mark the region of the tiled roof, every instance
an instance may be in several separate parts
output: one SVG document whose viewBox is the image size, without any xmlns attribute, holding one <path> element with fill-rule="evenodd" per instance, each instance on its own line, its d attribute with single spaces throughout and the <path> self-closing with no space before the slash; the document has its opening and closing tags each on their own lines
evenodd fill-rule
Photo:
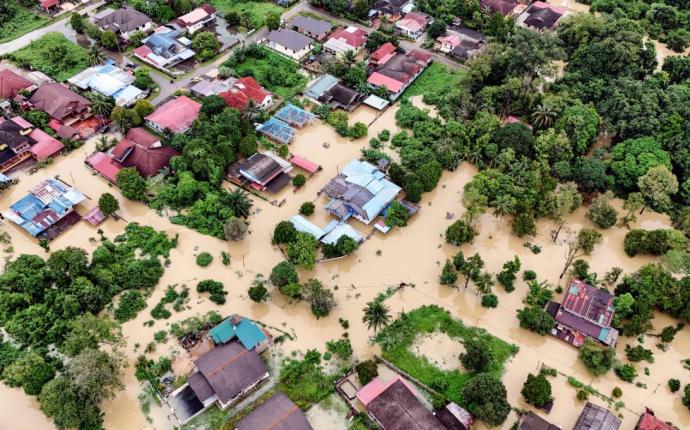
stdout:
<svg viewBox="0 0 690 430">
<path fill-rule="evenodd" d="M 269 33 L 266 39 L 276 44 L 297 52 L 302 50 L 308 46 L 313 42 L 313 39 L 295 31 L 287 29 L 283 29 L 279 30 L 274 30 Z"/>
<path fill-rule="evenodd" d="M 360 47 L 365 43 L 367 38 L 367 34 L 364 30 L 351 26 L 344 29 L 339 29 L 334 32 L 329 38 L 329 40 L 341 40 L 349 46 L 356 49 Z"/>
<path fill-rule="evenodd" d="M 75 113 L 79 113 L 89 108 L 91 102 L 87 99 L 77 94 L 61 84 L 57 83 L 47 83 L 42 85 L 37 89 L 28 101 L 37 108 L 47 113 L 53 118 L 61 120 Z"/>
<path fill-rule="evenodd" d="M 653 411 L 646 409 L 644 413 L 641 415 L 635 430 L 678 430 L 672 425 L 664 422 L 655 416 Z"/>
<path fill-rule="evenodd" d="M 370 55 L 370 59 L 379 62 L 383 59 L 396 51 L 396 46 L 389 42 L 385 43 L 378 48 Z"/>
<path fill-rule="evenodd" d="M 265 402 L 236 424 L 237 430 L 312 430 L 311 426 L 305 418 L 300 409 L 283 393 L 277 392 Z"/>
<path fill-rule="evenodd" d="M 187 131 L 197 117 L 202 105 L 186 96 L 181 96 L 169 101 L 159 107 L 152 113 L 145 117 L 146 120 L 158 125 L 162 129 L 169 129 L 176 133 Z"/>
<path fill-rule="evenodd" d="M 396 24 L 397 27 L 405 28 L 409 30 L 414 32 L 422 30 L 429 22 L 429 17 L 425 14 L 415 12 L 411 12 L 406 14 L 404 18 L 398 21 Z"/>
<path fill-rule="evenodd" d="M 367 404 L 367 409 L 386 430 L 446 430 L 439 420 L 424 406 L 413 391 L 401 379 L 396 379 Z"/>
<path fill-rule="evenodd" d="M 32 82 L 28 80 L 8 69 L 0 70 L 0 98 L 12 98 L 16 96 L 19 91 L 32 85 Z"/>
<path fill-rule="evenodd" d="M 262 104 L 271 93 L 267 91 L 252 77 L 245 77 L 237 80 L 233 83 L 231 88 L 227 91 L 217 94 L 225 100 L 227 105 L 236 109 L 240 110 L 244 109 L 251 99 L 258 105 Z"/>
<path fill-rule="evenodd" d="M 133 8 L 127 7 L 122 7 L 98 20 L 98 22 L 104 29 L 114 31 L 128 32 L 134 30 L 151 22 L 151 19 L 143 13 Z"/>
<path fill-rule="evenodd" d="M 317 19 L 312 18 L 307 16 L 298 16 L 291 22 L 292 26 L 301 30 L 321 37 L 327 34 L 331 30 L 332 26 L 329 22 Z"/>
</svg>

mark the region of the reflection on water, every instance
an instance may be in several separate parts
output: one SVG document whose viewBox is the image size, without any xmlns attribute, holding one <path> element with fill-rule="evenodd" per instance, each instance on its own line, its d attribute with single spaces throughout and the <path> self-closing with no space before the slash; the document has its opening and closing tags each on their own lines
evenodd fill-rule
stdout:
<svg viewBox="0 0 690 430">
<path fill-rule="evenodd" d="M 121 201 L 123 219 L 151 225 L 172 235 L 179 234 L 179 247 L 170 253 L 171 264 L 148 302 L 152 307 L 160 300 L 167 284 L 190 285 L 190 308 L 174 314 L 168 321 L 157 321 L 149 328 L 142 324 L 151 319 L 148 308 L 123 326 L 130 365 L 125 371 L 125 391 L 103 405 L 107 429 L 172 429 L 163 408 L 151 413 L 149 424 L 140 409 L 137 398 L 141 388 L 133 375 L 133 364 L 142 347 L 135 351 L 134 344 L 146 345 L 153 339 L 153 333 L 189 316 L 215 310 L 224 314 L 241 313 L 297 335 L 296 339 L 283 344 L 285 351 L 323 348 L 326 341 L 342 335 L 339 317 L 350 321 L 350 336 L 356 355 L 366 358 L 378 348 L 367 343 L 371 335 L 361 322 L 363 306 L 388 287 L 405 282 L 415 286 L 405 288 L 387 301 L 393 312 L 406 311 L 425 304 L 437 304 L 447 308 L 467 325 L 484 327 L 493 334 L 522 348 L 509 364 L 505 379 L 511 404 L 525 408 L 519 393 L 527 373 L 536 371 L 541 362 L 586 383 L 593 380 L 577 360 L 577 351 L 553 337 L 540 337 L 518 327 L 514 312 L 521 307 L 527 286 L 519 280 L 513 293 L 507 295 L 498 285 L 493 288 L 500 301 L 498 309 L 483 309 L 473 287 L 454 289 L 437 284 L 441 264 L 461 249 L 467 254 L 480 252 L 490 273 L 499 272 L 504 262 L 519 254 L 523 269 L 536 270 L 539 279 L 556 285 L 565 255 L 564 246 L 550 242 L 549 232 L 555 226 L 548 219 L 538 222 L 538 236 L 529 240 L 543 248 L 537 256 L 522 245 L 526 241 L 510 235 L 509 220 L 486 213 L 479 221 L 480 234 L 473 242 L 460 248 L 446 245 L 442 236 L 450 222 L 445 214 L 462 215 L 461 190 L 478 170 L 466 163 L 455 172 L 445 172 L 436 190 L 424 195 L 420 211 L 404 229 L 394 229 L 385 236 L 377 232 L 351 257 L 318 265 L 314 271 L 302 274 L 303 279 L 316 276 L 333 289 L 338 304 L 331 316 L 315 320 L 306 303 L 289 303 L 276 292 L 269 302 L 257 305 L 248 299 L 246 291 L 257 273 L 266 274 L 283 257 L 269 241 L 274 224 L 295 214 L 303 201 L 316 201 L 317 211 L 309 219 L 322 226 L 331 219 L 323 208 L 325 200 L 316 193 L 350 159 L 359 157 L 369 138 L 384 129 L 396 132 L 393 108 L 378 118 L 373 110 L 364 106 L 355 112 L 351 121 L 373 122 L 367 138 L 354 142 L 336 135 L 332 128 L 319 121 L 299 132 L 290 150 L 323 166 L 298 193 L 288 186 L 274 200 L 287 200 L 281 208 L 255 198 L 255 213 L 251 218 L 250 235 L 241 243 L 227 243 L 174 225 L 137 202 Z M 690 357 L 690 336 L 687 329 L 679 334 L 666 354 L 654 349 L 655 338 L 646 339 L 645 346 L 655 350 L 655 364 L 649 364 L 650 376 L 639 370 L 647 390 L 619 381 L 612 373 L 595 381 L 596 388 L 607 395 L 615 385 L 624 391 L 624 429 L 633 428 L 637 415 L 648 405 L 662 418 L 690 428 L 690 412 L 665 387 L 667 379 L 684 374 L 679 360 Z M 0 195 L 0 208 L 6 208 L 40 180 L 56 174 L 88 194 L 92 198 L 79 208 L 82 214 L 95 205 L 101 192 L 118 192 L 84 168 L 83 160 L 96 144 L 93 139 L 86 145 L 31 176 L 20 174 L 21 183 Z M 2 425 L 8 428 L 27 427 L 40 430 L 53 427 L 36 408 L 36 404 L 19 391 L 2 387 L 0 394 Z M 614 228 L 605 233 L 605 241 L 589 258 L 591 269 L 601 275 L 615 265 L 629 272 L 654 259 L 640 256 L 630 259 L 622 251 L 626 229 Z M 561 375 L 553 381 L 557 401 L 549 419 L 565 428 L 571 428 L 582 405 L 575 398 L 575 392 Z M 74 245 L 92 251 L 96 245 L 88 239 L 97 237 L 96 229 L 82 222 L 51 243 L 52 250 Z M 229 293 L 226 304 L 218 306 L 196 294 L 194 285 L 203 278 L 223 281 Z M 29 253 L 45 255 L 36 242 L 10 224 L 3 226 L 13 237 L 14 254 Z M 670 225 L 667 217 L 646 211 L 637 224 L 643 228 L 656 228 Z M 194 255 L 205 250 L 217 257 L 208 268 L 200 268 L 194 263 Z M 576 230 L 589 224 L 582 209 L 568 217 L 568 226 Z M 120 233 L 126 222 L 109 220 L 99 227 L 110 237 Z M 327 413 L 314 412 L 315 428 L 324 428 L 321 419 L 328 423 Z M 654 322 L 657 329 L 674 322 L 669 317 L 658 315 Z M 220 264 L 220 251 L 228 251 L 233 258 L 229 267 Z M 172 340 L 166 345 L 158 345 L 156 356 L 173 352 Z M 372 228 L 352 220 L 352 225 L 366 235 Z M 621 357 L 625 342 L 635 342 L 625 338 L 618 350 Z M 502 428 L 508 429 L 514 420 L 509 419 Z"/>
</svg>

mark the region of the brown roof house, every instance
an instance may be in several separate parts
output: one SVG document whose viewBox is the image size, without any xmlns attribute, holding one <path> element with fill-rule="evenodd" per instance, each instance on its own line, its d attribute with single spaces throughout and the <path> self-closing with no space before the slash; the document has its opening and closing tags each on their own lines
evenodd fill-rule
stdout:
<svg viewBox="0 0 690 430">
<path fill-rule="evenodd" d="M 63 85 L 58 83 L 47 83 L 42 85 L 37 89 L 28 102 L 36 108 L 49 114 L 54 119 L 59 121 L 65 125 L 70 125 L 90 115 L 90 110 L 91 102 L 87 99 L 72 91 Z"/>
<path fill-rule="evenodd" d="M 0 70 L 0 99 L 13 98 L 22 90 L 31 87 L 33 83 L 19 75 L 8 69 Z"/>
<path fill-rule="evenodd" d="M 311 426 L 306 419 L 299 408 L 283 393 L 278 392 L 244 418 L 237 423 L 236 430 L 312 430 Z"/>
<path fill-rule="evenodd" d="M 245 185 L 248 181 L 250 186 L 258 191 L 265 190 L 272 193 L 276 193 L 289 184 L 292 179 L 288 173 L 292 168 L 292 164 L 286 160 L 279 157 L 272 152 L 268 151 L 264 153 L 255 153 L 244 161 L 232 163 L 228 168 L 228 179 L 239 185 Z"/>
<path fill-rule="evenodd" d="M 256 351 L 247 349 L 238 341 L 232 341 L 215 347 L 194 362 L 196 371 L 190 375 L 186 384 L 179 388 L 168 397 L 168 403 L 180 423 L 185 423 L 216 402 L 221 411 L 235 403 L 257 387 L 260 383 L 270 376 L 265 364 Z"/>
<path fill-rule="evenodd" d="M 177 150 L 162 145 L 159 138 L 142 128 L 137 127 L 129 130 L 126 135 L 112 150 L 109 155 L 98 151 L 86 159 L 86 163 L 109 181 L 115 183 L 117 174 L 123 167 L 134 167 L 140 175 L 146 178 L 154 176 L 168 166 L 171 158 L 180 154 Z"/>
<path fill-rule="evenodd" d="M 313 47 L 314 39 L 290 29 L 272 30 L 266 37 L 268 47 L 281 54 L 285 55 L 298 61 L 311 51 Z"/>
<path fill-rule="evenodd" d="M 442 408 L 436 411 L 434 414 L 439 421 L 449 430 L 469 430 L 474 422 L 474 418 L 471 413 L 454 403 L 450 402 Z"/>
<path fill-rule="evenodd" d="M 129 40 L 132 34 L 138 31 L 147 32 L 152 28 L 153 24 L 152 20 L 145 14 L 133 8 L 125 6 L 96 20 L 96 22 L 103 31 L 113 31 L 120 37 L 125 40 Z"/>
<path fill-rule="evenodd" d="M 369 415 L 383 430 L 448 430 L 421 402 L 411 385 L 401 377 L 398 376 L 385 383 L 378 378 L 373 380 L 357 392 L 357 398 L 365 405 Z"/>
<path fill-rule="evenodd" d="M 557 426 L 550 423 L 533 412 L 529 411 L 521 416 L 518 427 L 518 430 L 561 430 L 561 428 Z"/>
<path fill-rule="evenodd" d="M 297 16 L 291 23 L 292 29 L 300 33 L 319 41 L 323 40 L 329 34 L 333 27 L 329 22 L 305 16 Z"/>
<path fill-rule="evenodd" d="M 615 415 L 607 409 L 589 402 L 587 402 L 576 423 L 573 430 L 618 430 L 622 421 Z"/>
</svg>

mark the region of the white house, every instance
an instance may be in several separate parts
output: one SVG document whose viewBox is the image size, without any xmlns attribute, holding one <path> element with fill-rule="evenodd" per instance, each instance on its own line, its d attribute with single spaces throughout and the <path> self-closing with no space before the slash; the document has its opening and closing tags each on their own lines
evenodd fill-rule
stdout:
<svg viewBox="0 0 690 430">
<path fill-rule="evenodd" d="M 188 34 L 192 35 L 196 32 L 200 31 L 207 27 L 211 27 L 215 25 L 216 15 L 216 11 L 212 6 L 205 4 L 182 16 L 181 16 L 174 20 L 174 23 L 178 25 L 179 27 L 187 30 Z"/>
</svg>

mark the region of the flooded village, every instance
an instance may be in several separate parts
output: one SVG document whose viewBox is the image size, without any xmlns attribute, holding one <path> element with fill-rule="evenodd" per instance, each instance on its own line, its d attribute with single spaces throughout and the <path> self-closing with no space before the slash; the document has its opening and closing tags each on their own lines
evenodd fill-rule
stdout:
<svg viewBox="0 0 690 430">
<path fill-rule="evenodd" d="M 664 65 L 669 57 L 687 61 L 688 48 L 672 49 L 653 37 L 658 63 L 639 66 L 653 79 L 663 72 L 671 112 L 660 109 L 657 129 L 630 124 L 652 113 L 635 113 L 628 123 L 612 108 L 558 86 L 577 81 L 573 46 L 545 48 L 557 35 L 570 44 L 587 43 L 567 36 L 571 25 L 588 30 L 588 6 L 571 0 L 539 1 L 481 0 L 482 11 L 432 13 L 434 2 L 368 1 L 365 13 L 334 10 L 330 2 L 250 3 L 238 10 L 232 2 L 212 1 L 170 16 L 138 4 L 84 3 L 81 33 L 60 2 L 27 9 L 50 17 L 73 39 L 96 42 L 88 27 L 100 31 L 99 56 L 87 44 L 77 66 L 62 72 L 33 59 L 40 46 L 14 46 L 0 62 L 0 214 L 0 238 L 6 265 L 0 280 L 0 428 L 209 429 L 578 429 L 690 429 L 690 336 L 687 324 L 690 179 L 676 153 L 688 153 L 687 114 L 679 106 L 688 76 Z M 51 383 L 77 378 L 91 348 L 112 355 L 118 381 L 94 400 L 51 399 Z M 526 56 L 524 44 L 548 51 L 526 71 L 516 63 L 489 77 L 502 53 Z M 645 192 L 649 171 L 661 167 L 673 178 L 665 191 Z M 113 324 L 104 334 L 74 328 L 92 312 Z M 90 424 L 63 412 L 71 406 L 95 403 L 98 419 Z M 675 297 L 655 303 L 635 289 L 641 278 Z M 50 257 L 67 248 L 83 248 L 89 266 Z M 509 209 L 501 209 L 499 190 L 520 186 Z M 662 252 L 644 251 L 644 232 L 660 232 L 656 237 Z M 630 49 L 631 63 L 648 61 L 643 49 Z M 604 4 L 591 19 L 616 20 Z M 491 17 L 507 26 L 505 36 L 484 22 Z M 117 36 L 114 50 L 101 41 L 108 31 Z M 520 72 L 532 87 L 511 88 Z M 96 294 L 73 287 L 113 285 Z M 644 47 L 649 35 L 639 33 L 629 44 Z M 77 298 L 74 303 L 54 299 L 63 290 Z M 584 230 L 594 237 L 591 247 L 579 244 Z M 32 282 L 46 285 L 40 294 L 27 291 Z M 215 34 L 217 45 L 201 39 L 193 34 Z M 47 310 L 50 322 L 26 311 Z M 30 375 L 43 371 L 37 390 Z M 109 208 L 102 196 L 114 196 L 115 208 Z M 571 191 L 563 211 L 554 210 Z M 520 315 L 528 309 L 539 322 Z M 650 316 L 638 324 L 636 312 Z M 503 182 L 512 174 L 518 186 Z M 609 75 L 600 82 L 618 85 Z M 606 216 L 592 214 L 601 205 Z M 577 169 L 591 160 L 591 170 Z"/>
</svg>

